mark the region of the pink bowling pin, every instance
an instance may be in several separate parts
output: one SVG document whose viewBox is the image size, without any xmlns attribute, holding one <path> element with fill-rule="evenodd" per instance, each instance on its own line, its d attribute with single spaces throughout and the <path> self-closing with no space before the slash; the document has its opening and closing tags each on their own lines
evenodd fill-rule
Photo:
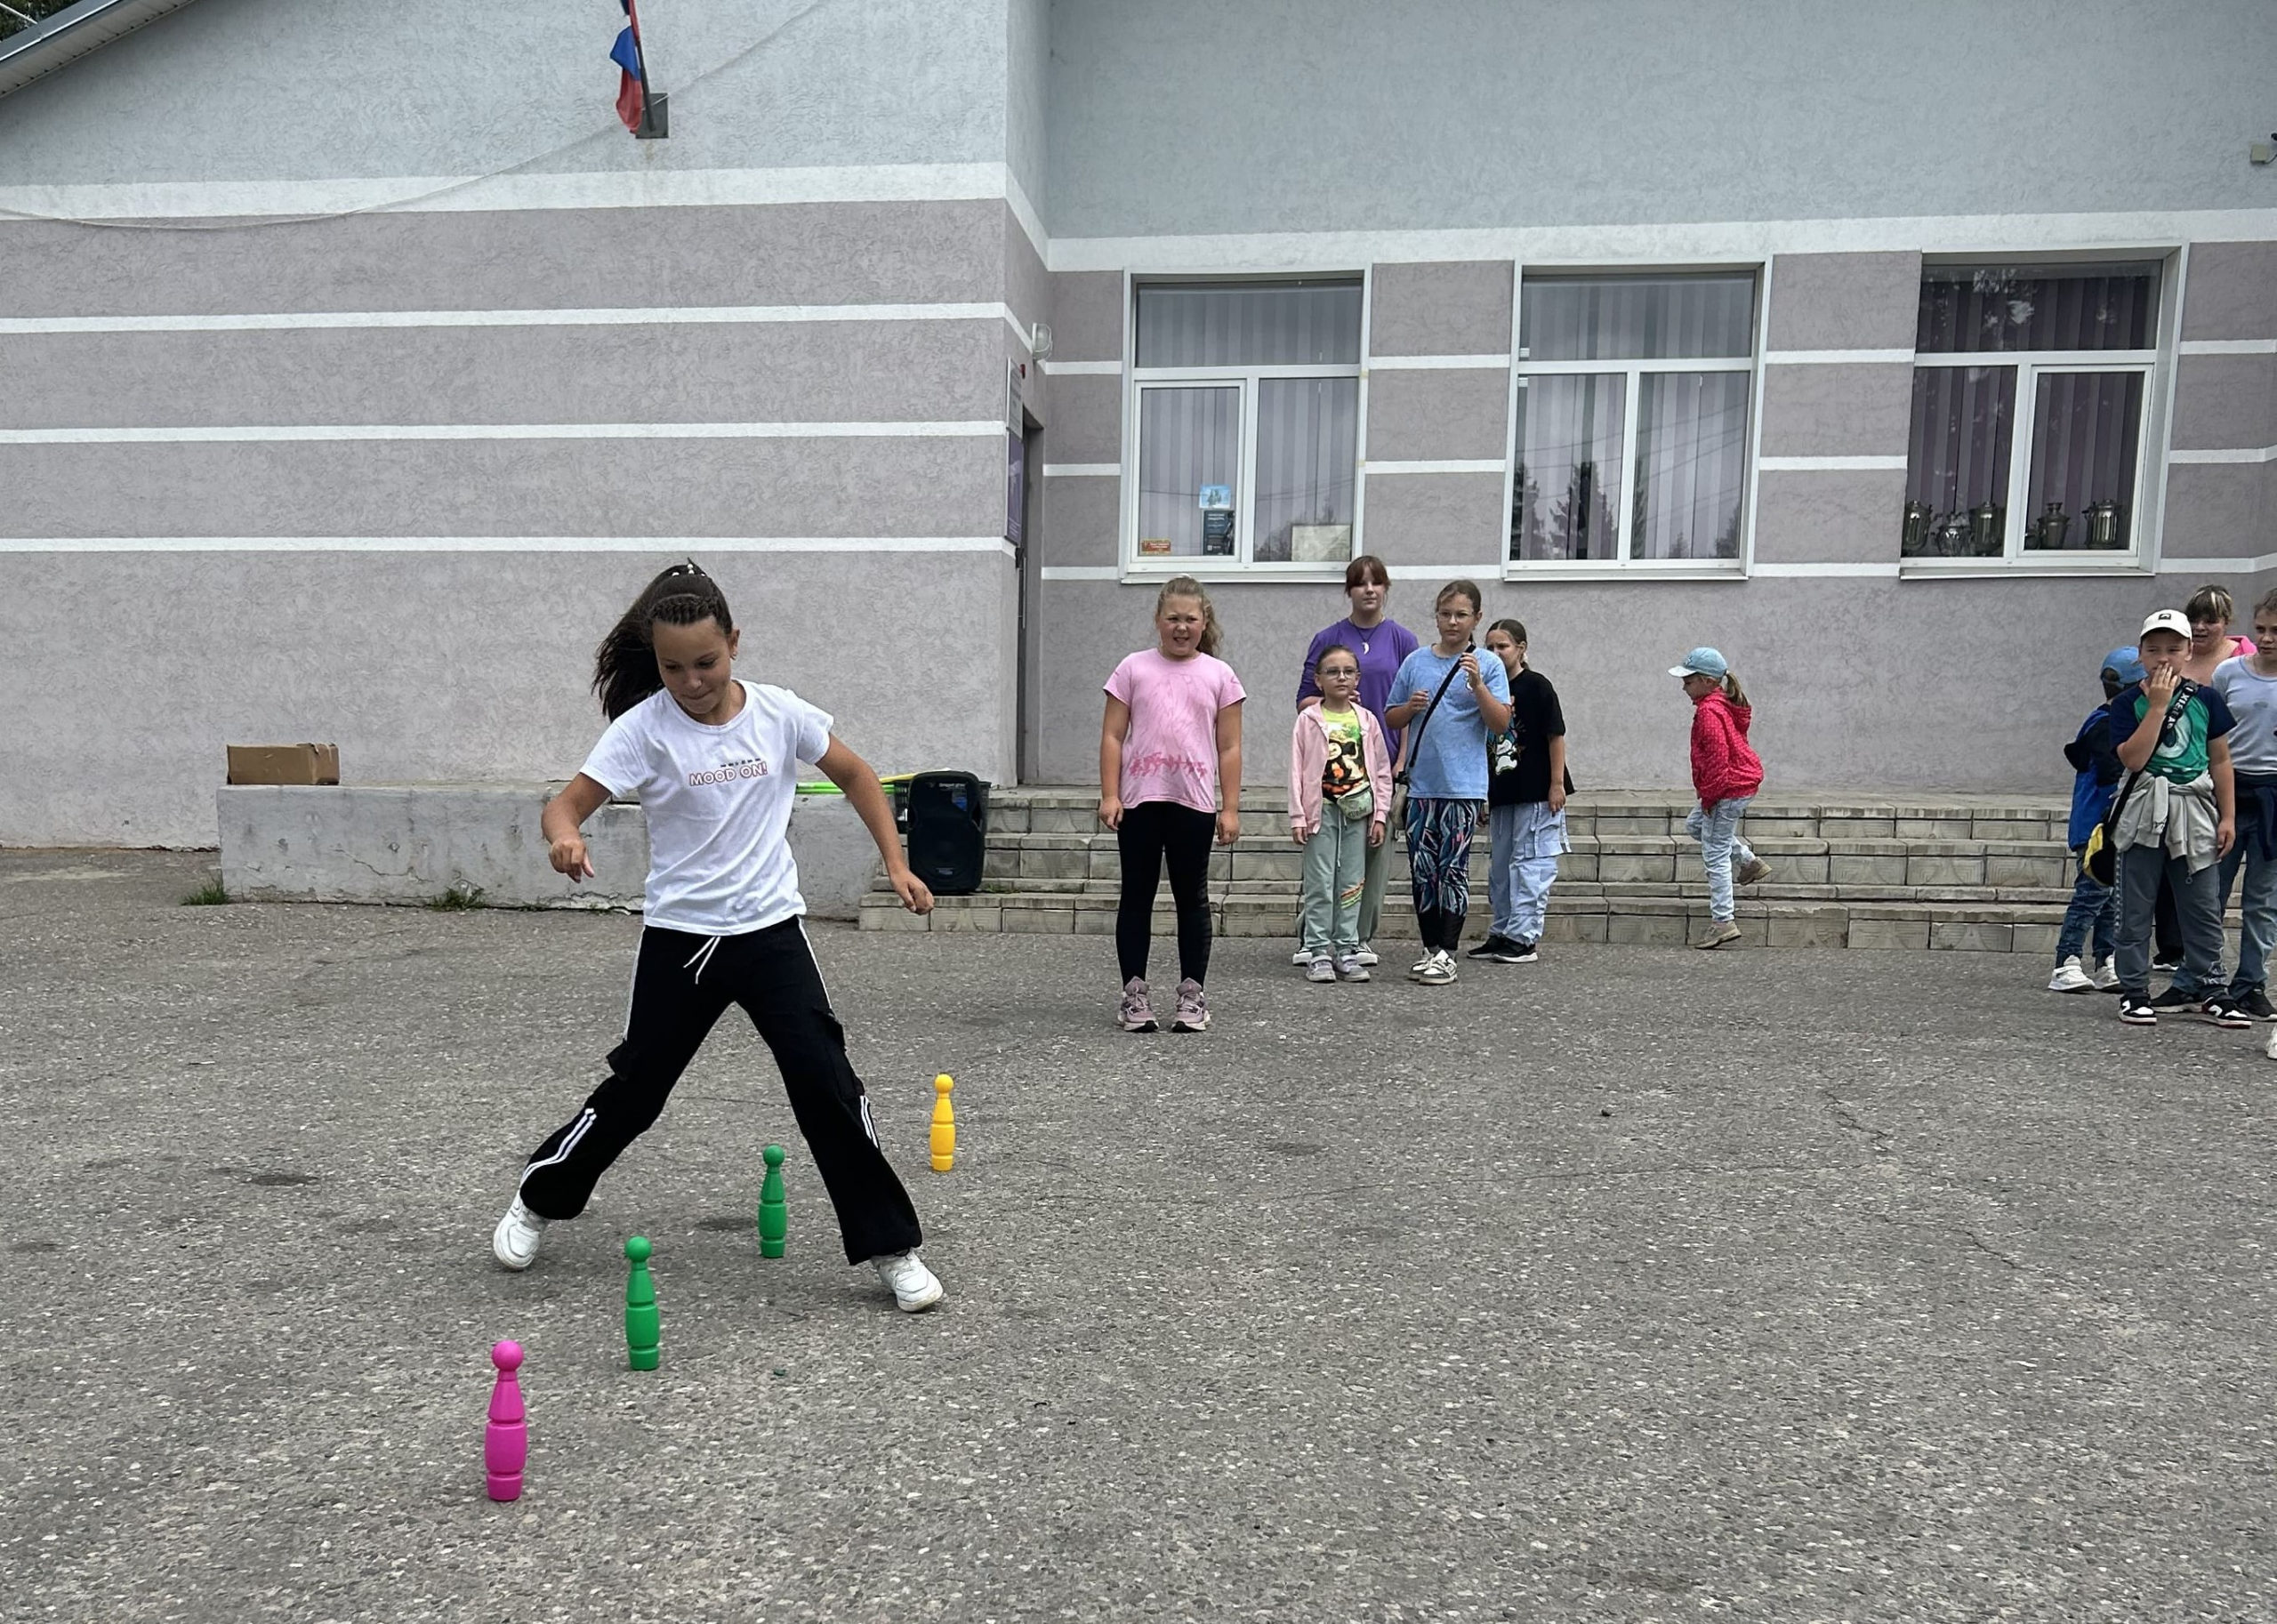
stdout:
<svg viewBox="0 0 2277 1624">
<path fill-rule="evenodd" d="M 516 1373 L 524 1358 L 522 1347 L 514 1340 L 501 1340 L 491 1349 L 491 1359 L 498 1371 L 490 1402 L 484 1444 L 488 1497 L 495 1501 L 511 1501 L 519 1498 L 527 1447 L 525 1408 Z"/>
</svg>

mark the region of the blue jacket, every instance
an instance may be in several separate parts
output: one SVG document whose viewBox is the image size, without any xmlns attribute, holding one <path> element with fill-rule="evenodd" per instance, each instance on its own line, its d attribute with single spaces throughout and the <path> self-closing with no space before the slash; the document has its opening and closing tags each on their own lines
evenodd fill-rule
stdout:
<svg viewBox="0 0 2277 1624">
<path fill-rule="evenodd" d="M 2125 770 L 2117 756 L 2112 736 L 2110 709 L 2107 703 L 2088 715 L 2073 741 L 2064 747 L 2064 754 L 2075 769 L 2067 843 L 2073 851 L 2084 847 L 2092 831 L 2108 811 Z"/>
</svg>

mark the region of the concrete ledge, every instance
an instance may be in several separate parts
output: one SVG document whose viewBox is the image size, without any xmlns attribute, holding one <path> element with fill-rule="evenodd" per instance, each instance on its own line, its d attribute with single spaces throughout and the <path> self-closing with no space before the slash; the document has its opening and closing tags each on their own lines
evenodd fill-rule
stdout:
<svg viewBox="0 0 2277 1624">
<path fill-rule="evenodd" d="M 424 904 L 452 890 L 480 891 L 482 902 L 497 906 L 640 910 L 649 855 L 643 813 L 638 805 L 613 803 L 598 811 L 584 828 L 597 877 L 576 887 L 550 868 L 538 823 L 544 801 L 558 785 L 519 784 L 221 787 L 217 795 L 222 883 L 231 895 L 250 899 Z M 809 914 L 821 918 L 856 920 L 878 866 L 874 844 L 849 806 L 839 796 L 799 797 L 791 819 L 790 840 Z"/>
</svg>

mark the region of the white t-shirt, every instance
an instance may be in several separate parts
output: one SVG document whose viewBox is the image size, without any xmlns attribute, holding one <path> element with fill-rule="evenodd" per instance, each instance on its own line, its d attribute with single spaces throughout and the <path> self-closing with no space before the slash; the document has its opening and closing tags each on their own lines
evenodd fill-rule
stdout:
<svg viewBox="0 0 2277 1624">
<path fill-rule="evenodd" d="M 2277 775 L 2277 679 L 2262 677 L 2252 669 L 2251 656 L 2240 655 L 2224 661 L 2214 671 L 2212 685 L 2227 702 L 2236 723 L 2228 736 L 2233 770 L 2260 776 Z"/>
<path fill-rule="evenodd" d="M 738 680 L 745 700 L 735 720 L 719 727 L 698 723 L 662 689 L 614 720 L 580 770 L 616 795 L 636 793 L 644 809 L 652 853 L 645 899 L 645 921 L 652 926 L 710 936 L 749 933 L 806 912 L 786 835 L 795 793 L 795 761 L 817 762 L 828 749 L 833 718 L 786 689 Z"/>
</svg>

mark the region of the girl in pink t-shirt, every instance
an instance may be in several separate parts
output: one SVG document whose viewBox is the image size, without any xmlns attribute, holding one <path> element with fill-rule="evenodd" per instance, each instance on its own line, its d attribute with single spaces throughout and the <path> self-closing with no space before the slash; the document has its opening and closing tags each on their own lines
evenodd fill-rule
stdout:
<svg viewBox="0 0 2277 1624">
<path fill-rule="evenodd" d="M 1198 581 L 1181 575 L 1164 583 L 1154 615 L 1159 647 L 1130 655 L 1108 679 L 1100 745 L 1100 820 L 1118 836 L 1122 886 L 1115 935 L 1123 989 L 1117 1020 L 1126 1032 L 1157 1031 L 1147 981 L 1154 904 L 1166 861 L 1175 903 L 1180 973 L 1173 1031 L 1206 1031 L 1209 1019 L 1203 989 L 1211 944 L 1205 879 L 1212 839 L 1227 845 L 1238 839 L 1243 687 L 1230 667 L 1215 656 L 1222 638 L 1212 605 Z"/>
</svg>

